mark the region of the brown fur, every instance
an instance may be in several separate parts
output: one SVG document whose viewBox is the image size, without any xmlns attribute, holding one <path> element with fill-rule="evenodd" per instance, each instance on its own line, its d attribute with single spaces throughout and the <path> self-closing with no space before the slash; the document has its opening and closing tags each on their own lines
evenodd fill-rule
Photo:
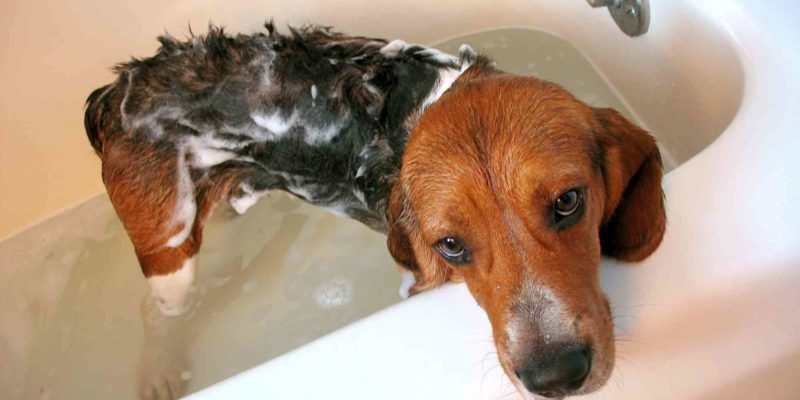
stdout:
<svg viewBox="0 0 800 400">
<path fill-rule="evenodd" d="M 660 188 L 662 172 L 661 157 L 653 138 L 640 128 L 626 120 L 618 113 L 611 109 L 596 109 L 594 114 L 600 126 L 598 133 L 598 140 L 605 150 L 604 172 L 607 194 L 606 207 L 601 234 L 604 254 L 628 261 L 639 261 L 651 254 L 660 243 L 665 229 L 666 218 L 664 213 L 663 194 Z"/>
<path fill-rule="evenodd" d="M 180 269 L 184 262 L 198 252 L 201 245 L 204 224 L 215 206 L 234 186 L 243 172 L 236 168 L 228 168 L 219 172 L 213 170 L 198 185 L 195 195 L 198 208 L 191 233 L 185 242 L 175 248 L 165 247 L 167 240 L 182 229 L 182 225 L 171 226 L 176 200 L 176 168 L 177 162 L 175 149 L 169 146 L 161 147 L 121 140 L 107 143 L 101 155 L 103 178 L 110 199 L 132 242 L 143 272 L 146 277 L 169 274 Z"/>
<path fill-rule="evenodd" d="M 663 236 L 665 221 L 661 187 L 661 161 L 653 138 L 611 109 L 593 109 L 579 101 L 558 86 L 532 78 L 501 74 L 491 70 L 471 70 L 425 113 L 411 135 L 403 159 L 400 177 L 390 196 L 388 248 L 398 263 L 412 269 L 417 280 L 412 293 L 436 286 L 457 275 L 463 277 L 477 302 L 486 310 L 492 324 L 500 360 L 510 377 L 530 349 L 511 349 L 506 329 L 519 308 L 537 308 L 536 304 L 519 303 L 524 280 L 530 279 L 558 296 L 581 337 L 591 345 L 595 353 L 593 373 L 583 390 L 589 391 L 605 382 L 613 365 L 613 330 L 607 301 L 599 287 L 597 270 L 601 253 L 626 260 L 640 260 L 654 251 Z M 546 223 L 555 198 L 569 188 L 586 187 L 585 213 L 576 224 L 558 232 Z M 435 242 L 448 235 L 459 235 L 473 250 L 474 258 L 470 265 L 452 266 L 433 250 Z M 536 347 L 536 321 L 531 321 L 530 329 L 519 335 Z"/>
</svg>

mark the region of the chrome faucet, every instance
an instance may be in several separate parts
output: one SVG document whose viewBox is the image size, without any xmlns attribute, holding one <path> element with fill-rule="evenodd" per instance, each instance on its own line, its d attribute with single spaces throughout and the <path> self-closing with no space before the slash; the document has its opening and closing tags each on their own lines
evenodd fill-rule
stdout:
<svg viewBox="0 0 800 400">
<path fill-rule="evenodd" d="M 611 15 L 619 28 L 626 34 L 632 37 L 640 36 L 648 31 L 650 15 L 648 0 L 586 0 L 588 4 L 595 8 L 600 7 L 607 7 Z"/>
</svg>

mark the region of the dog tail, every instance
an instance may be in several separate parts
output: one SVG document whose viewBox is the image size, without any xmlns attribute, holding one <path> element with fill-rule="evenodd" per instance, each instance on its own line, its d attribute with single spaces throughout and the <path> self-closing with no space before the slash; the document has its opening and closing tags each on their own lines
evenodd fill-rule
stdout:
<svg viewBox="0 0 800 400">
<path fill-rule="evenodd" d="M 102 156 L 103 150 L 104 132 L 107 128 L 111 105 L 109 92 L 113 91 L 115 84 L 109 84 L 94 90 L 88 97 L 85 104 L 84 117 L 84 126 L 89 141 L 98 156 Z"/>
</svg>

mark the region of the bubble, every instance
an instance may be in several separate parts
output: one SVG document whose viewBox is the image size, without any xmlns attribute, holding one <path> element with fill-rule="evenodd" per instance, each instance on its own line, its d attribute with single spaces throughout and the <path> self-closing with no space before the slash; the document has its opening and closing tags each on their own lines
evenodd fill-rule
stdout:
<svg viewBox="0 0 800 400">
<path fill-rule="evenodd" d="M 353 285 L 349 280 L 341 278 L 334 278 L 317 286 L 312 293 L 313 298 L 318 305 L 323 308 L 334 308 L 349 304 L 352 300 L 353 290 Z"/>
</svg>

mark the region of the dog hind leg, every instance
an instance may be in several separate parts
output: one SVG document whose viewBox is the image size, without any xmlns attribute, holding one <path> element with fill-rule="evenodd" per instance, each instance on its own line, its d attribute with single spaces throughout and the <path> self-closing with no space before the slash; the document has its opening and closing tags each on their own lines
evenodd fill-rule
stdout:
<svg viewBox="0 0 800 400">
<path fill-rule="evenodd" d="M 170 144 L 157 145 L 121 140 L 103 144 L 103 178 L 111 201 L 130 238 L 143 273 L 148 280 L 150 292 L 142 301 L 142 314 L 145 339 L 139 364 L 139 390 L 141 398 L 152 399 L 177 398 L 183 394 L 191 376 L 187 351 L 186 325 L 190 314 L 186 313 L 192 303 L 191 294 L 196 272 L 197 255 L 201 245 L 203 226 L 215 206 L 239 180 L 242 167 L 216 167 L 193 176 L 183 153 Z"/>
</svg>

